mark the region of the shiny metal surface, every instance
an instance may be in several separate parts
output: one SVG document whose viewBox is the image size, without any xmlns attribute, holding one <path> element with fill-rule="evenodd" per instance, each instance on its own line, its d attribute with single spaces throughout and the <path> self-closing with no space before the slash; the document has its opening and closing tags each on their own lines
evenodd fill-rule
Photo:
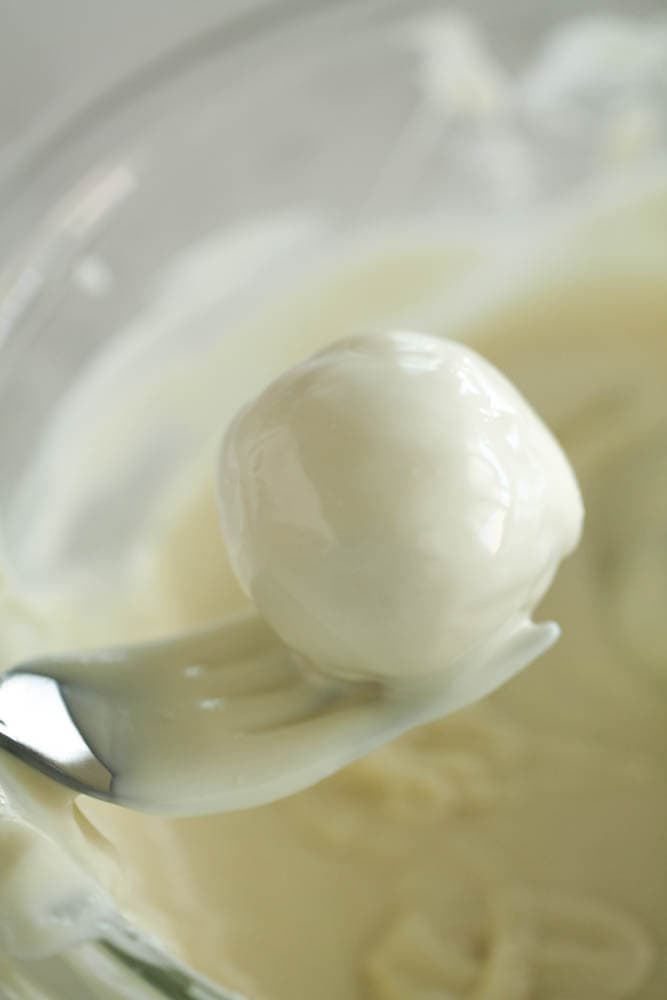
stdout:
<svg viewBox="0 0 667 1000">
<path fill-rule="evenodd" d="M 26 671 L 20 668 L 7 674 L 0 684 L 0 746 L 32 766 L 72 789 L 106 799 L 112 799 L 113 774 L 95 754 L 73 720 L 61 684 L 54 678 Z"/>
</svg>

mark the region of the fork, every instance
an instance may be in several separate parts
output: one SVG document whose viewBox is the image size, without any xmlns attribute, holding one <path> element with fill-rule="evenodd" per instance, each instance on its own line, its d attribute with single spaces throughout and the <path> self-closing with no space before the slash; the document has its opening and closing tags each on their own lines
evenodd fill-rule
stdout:
<svg viewBox="0 0 667 1000">
<path fill-rule="evenodd" d="M 248 612 L 201 631 L 137 645 L 42 658 L 20 664 L 4 675 L 0 688 L 0 747 L 70 789 L 145 812 L 176 816 L 199 815 L 249 807 L 281 798 L 315 783 L 405 731 L 459 709 L 495 689 L 552 645 L 560 632 L 554 623 L 513 622 L 431 679 L 405 687 L 337 679 L 315 670 L 287 648 L 258 615 Z"/>
</svg>

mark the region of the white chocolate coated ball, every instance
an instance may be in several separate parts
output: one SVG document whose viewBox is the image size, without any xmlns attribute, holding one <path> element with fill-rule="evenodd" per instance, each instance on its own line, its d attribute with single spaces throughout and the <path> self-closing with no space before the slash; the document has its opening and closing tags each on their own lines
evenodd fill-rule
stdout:
<svg viewBox="0 0 667 1000">
<path fill-rule="evenodd" d="M 286 643 L 328 673 L 349 677 L 408 680 L 446 670 L 449 664 L 518 615 L 528 616 L 548 586 L 561 559 L 577 545 L 583 512 L 575 476 L 555 438 L 508 380 L 467 345 L 416 333 L 397 332 L 344 339 L 286 372 L 235 416 L 222 446 L 220 491 L 223 526 L 235 572 L 261 614 Z"/>
</svg>

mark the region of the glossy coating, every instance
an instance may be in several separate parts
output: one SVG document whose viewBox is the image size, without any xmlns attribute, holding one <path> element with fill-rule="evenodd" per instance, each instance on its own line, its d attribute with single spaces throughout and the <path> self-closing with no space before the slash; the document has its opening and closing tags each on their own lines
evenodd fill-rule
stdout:
<svg viewBox="0 0 667 1000">
<path fill-rule="evenodd" d="M 223 528 L 237 575 L 259 610 L 285 642 L 323 669 L 344 676 L 404 679 L 439 673 L 518 615 L 528 616 L 550 583 L 561 559 L 576 546 L 584 512 L 574 474 L 555 439 L 526 401 L 502 374 L 467 346 L 418 333 L 396 332 L 342 340 L 287 372 L 238 414 L 228 431 L 222 449 L 220 488 Z"/>
</svg>

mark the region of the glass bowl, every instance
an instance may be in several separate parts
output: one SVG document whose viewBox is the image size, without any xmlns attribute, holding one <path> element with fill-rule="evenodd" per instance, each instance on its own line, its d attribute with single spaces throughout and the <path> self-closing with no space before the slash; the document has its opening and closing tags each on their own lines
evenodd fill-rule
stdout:
<svg viewBox="0 0 667 1000">
<path fill-rule="evenodd" d="M 0 541 L 13 576 L 33 588 L 103 601 L 119 577 L 161 491 L 174 482 L 189 454 L 209 440 L 208 413 L 186 431 L 178 410 L 149 412 L 137 433 L 137 458 L 130 468 L 114 469 L 113 491 L 103 464 L 56 544 L 51 525 L 70 500 L 67 461 L 55 471 L 44 456 L 45 444 L 91 414 L 90 399 L 71 402 L 71 386 L 97 373 L 95 408 L 140 396 L 142 384 L 158 362 L 178 364 L 209 342 L 213 309 L 218 338 L 253 314 L 274 289 L 301 281 L 314 264 L 357 240 L 394 228 L 427 227 L 440 218 L 452 226 L 482 227 L 499 220 L 517 230 L 537 212 L 553 211 L 575 192 L 653 162 L 659 150 L 667 102 L 663 55 L 653 25 L 661 3 L 635 3 L 632 20 L 621 16 L 625 3 L 499 3 L 470 0 L 461 11 L 426 0 L 286 0 L 255 5 L 149 66 L 92 105 L 19 166 L 0 192 Z M 155 943 L 131 930 L 119 916 L 105 935 L 37 962 L 8 960 L 0 997 L 228 997 L 221 987 L 197 981 Z M 172 310 L 158 337 L 140 337 L 137 327 L 158 299 Z M 190 284 L 169 299 L 170 281 L 191 261 Z M 202 268 L 195 250 L 216 243 L 215 264 Z M 116 363 L 111 376 L 103 364 L 113 350 Z M 105 639 L 103 617 L 90 638 Z"/>
</svg>

